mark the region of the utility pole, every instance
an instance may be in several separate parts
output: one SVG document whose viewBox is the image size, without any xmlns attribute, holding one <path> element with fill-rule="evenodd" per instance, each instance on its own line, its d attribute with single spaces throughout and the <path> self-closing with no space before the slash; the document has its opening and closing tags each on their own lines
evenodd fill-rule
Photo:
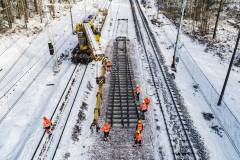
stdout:
<svg viewBox="0 0 240 160">
<path fill-rule="evenodd" d="M 84 0 L 84 4 L 85 14 L 85 18 L 87 18 L 86 15 L 86 11 L 87 13 L 86 8 L 86 0 Z"/>
<path fill-rule="evenodd" d="M 159 17 L 160 5 L 160 0 L 158 0 L 157 5 L 157 20 Z"/>
<path fill-rule="evenodd" d="M 73 20 L 72 13 L 72 5 L 68 4 L 70 5 L 70 12 L 71 24 L 72 30 L 72 34 L 74 34 Z"/>
<path fill-rule="evenodd" d="M 173 71 L 177 72 L 175 71 L 177 71 L 176 66 L 176 57 L 178 44 L 180 35 L 180 32 L 182 27 L 182 23 L 184 15 L 185 8 L 186 6 L 187 0 L 182 0 L 182 1 L 181 16 L 179 24 L 179 26 L 178 30 L 175 44 L 174 49 L 174 53 L 171 67 Z"/>
<path fill-rule="evenodd" d="M 231 59 L 227 73 L 223 86 L 219 99 L 217 104 L 218 106 L 221 105 L 222 100 L 225 90 L 228 80 L 231 70 L 235 56 L 238 46 L 240 37 L 240 28 L 239 26 L 239 30 L 237 39 L 233 54 Z"/>
<path fill-rule="evenodd" d="M 72 33 L 73 35 L 74 33 L 73 21 L 72 12 L 72 6 L 70 2 L 70 0 L 68 0 L 69 6 L 70 17 L 71 21 Z"/>
<path fill-rule="evenodd" d="M 48 10 L 49 8 L 49 18 L 47 15 L 48 19 L 48 21 L 47 28 L 48 26 L 47 32 L 48 30 L 48 37 L 49 39 L 48 46 L 50 42 L 51 45 L 52 43 L 52 47 L 48 47 L 50 48 L 54 48 L 52 50 L 53 50 L 52 54 L 51 54 L 51 50 L 50 50 L 50 54 L 54 57 L 53 58 L 53 71 L 54 73 L 58 73 L 60 69 L 58 63 L 58 59 L 56 49 L 54 40 L 51 28 L 51 16 L 52 18 L 51 13 L 51 9 L 49 6 Z M 54 52 L 55 50 L 55 54 Z"/>
<path fill-rule="evenodd" d="M 219 6 L 217 15 L 215 25 L 213 36 L 213 39 L 217 38 L 216 37 L 216 33 L 218 25 L 219 17 L 220 17 L 220 13 L 222 9 L 224 0 L 221 0 Z"/>
</svg>

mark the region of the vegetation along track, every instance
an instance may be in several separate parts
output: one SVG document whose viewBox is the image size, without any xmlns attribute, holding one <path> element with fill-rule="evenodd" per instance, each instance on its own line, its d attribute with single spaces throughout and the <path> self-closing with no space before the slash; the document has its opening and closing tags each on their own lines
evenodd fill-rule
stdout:
<svg viewBox="0 0 240 160">
<path fill-rule="evenodd" d="M 53 133 L 49 138 L 49 135 L 45 132 L 43 132 L 43 133 L 37 144 L 36 148 L 33 153 L 31 159 L 54 159 L 56 153 L 61 140 L 63 134 L 70 115 L 73 107 L 75 105 L 75 101 L 79 93 L 80 88 L 84 79 L 86 71 L 88 67 L 87 66 L 83 66 L 77 65 L 74 70 L 70 77 L 66 86 L 51 116 L 51 120 L 54 119 L 53 124 L 53 129 L 54 127 Z M 77 89 L 76 89 L 75 85 L 78 81 L 79 83 Z M 81 70 L 81 78 L 76 78 L 79 77 L 79 73 Z M 51 149 L 51 154 L 47 154 L 50 150 Z M 74 96 L 70 93 L 75 92 Z M 68 106 L 69 102 L 71 102 L 70 105 L 69 104 Z M 56 134 L 54 133 L 57 132 Z"/>
<path fill-rule="evenodd" d="M 147 20 L 142 10 L 138 1 L 132 2 L 134 1 L 130 0 L 137 36 L 138 41 L 142 44 L 145 54 L 146 59 L 148 64 L 152 80 L 153 87 L 155 88 L 156 96 L 157 100 L 160 105 L 160 109 L 162 114 L 167 134 L 172 152 L 173 158 L 176 160 L 194 160 L 198 159 L 205 160 L 210 158 L 199 135 L 193 127 L 192 122 L 179 94 L 176 86 L 169 73 L 168 74 L 168 69 L 164 65 L 164 58 L 158 53 L 161 53 L 157 43 L 153 34 L 150 28 Z M 139 22 L 143 25 L 141 27 Z M 151 52 L 146 52 L 150 50 Z M 160 72 L 162 74 L 157 74 Z"/>
<path fill-rule="evenodd" d="M 5 113 L 4 112 L 0 118 L 0 124 L 2 123 L 7 116 L 12 110 L 25 94 L 29 89 L 35 81 L 48 65 L 51 62 L 52 58 L 53 57 L 50 57 L 37 73 L 32 79 L 28 85 L 26 87 L 21 93 L 19 96 L 7 110 Z M 64 47 L 65 42 L 66 44 L 67 39 L 63 41 L 57 50 L 57 52 L 60 48 Z M 7 91 L 4 95 L 5 95 L 11 90 L 18 81 L 14 83 Z M 0 99 L 1 100 L 4 96 L 1 96 Z M 25 75 L 24 73 L 23 77 Z M 22 77 L 19 79 L 20 80 Z"/>
</svg>

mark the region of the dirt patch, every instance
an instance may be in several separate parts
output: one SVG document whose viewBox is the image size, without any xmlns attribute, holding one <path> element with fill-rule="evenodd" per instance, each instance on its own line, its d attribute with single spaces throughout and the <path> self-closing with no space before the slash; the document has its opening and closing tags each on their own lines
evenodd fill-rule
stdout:
<svg viewBox="0 0 240 160">
<path fill-rule="evenodd" d="M 70 155 L 70 153 L 68 151 L 66 154 L 65 152 L 63 159 L 65 160 L 69 159 Z"/>
<path fill-rule="evenodd" d="M 87 107 L 87 103 L 83 102 L 79 110 L 78 114 L 78 118 L 72 132 L 72 140 L 75 141 L 79 141 L 79 135 L 81 135 L 81 126 L 82 122 L 86 120 L 86 114 L 83 112 L 88 109 Z"/>
</svg>

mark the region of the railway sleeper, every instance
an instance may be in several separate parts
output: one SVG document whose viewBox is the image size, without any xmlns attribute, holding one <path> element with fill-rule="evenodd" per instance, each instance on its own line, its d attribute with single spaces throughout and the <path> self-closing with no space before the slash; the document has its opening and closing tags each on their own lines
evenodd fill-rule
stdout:
<svg viewBox="0 0 240 160">
<path fill-rule="evenodd" d="M 117 106 L 121 107 L 125 107 L 123 106 L 128 107 L 134 107 L 137 105 L 135 103 L 121 102 L 117 101 L 115 102 L 114 103 L 114 104 L 110 102 L 110 103 L 107 104 L 111 105 L 117 107 Z"/>
<path fill-rule="evenodd" d="M 137 116 L 137 111 L 135 110 L 109 110 L 108 113 L 111 114 L 132 114 L 132 115 L 136 114 Z"/>
<path fill-rule="evenodd" d="M 137 114 L 110 114 L 112 115 L 108 115 L 107 118 L 121 119 L 123 118 L 132 119 L 136 119 L 137 118 Z"/>
<path fill-rule="evenodd" d="M 126 101 L 129 102 L 127 101 L 131 102 L 129 101 L 135 102 L 135 99 L 134 94 L 135 93 L 132 92 L 124 94 L 124 96 L 119 97 L 119 93 L 116 93 L 112 95 L 109 95 L 109 100 L 112 101 L 114 100 L 119 101 L 124 100 L 122 101 Z M 113 91 L 112 89 L 112 93 L 115 93 Z"/>
<path fill-rule="evenodd" d="M 124 106 L 118 105 L 120 106 L 114 106 L 110 105 L 108 106 L 113 106 L 109 108 L 109 111 L 112 110 L 113 107 L 113 110 L 118 111 L 124 110 L 129 111 L 135 111 L 136 113 L 136 108 L 132 106 L 131 107 L 129 106 Z"/>
</svg>

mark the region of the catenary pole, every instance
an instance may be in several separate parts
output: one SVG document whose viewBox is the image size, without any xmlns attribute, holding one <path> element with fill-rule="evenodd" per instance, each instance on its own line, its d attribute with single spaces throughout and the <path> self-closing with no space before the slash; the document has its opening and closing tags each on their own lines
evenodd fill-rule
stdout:
<svg viewBox="0 0 240 160">
<path fill-rule="evenodd" d="M 70 15 L 71 21 L 72 33 L 74 34 L 73 20 L 72 13 L 72 6 L 69 2 L 70 8 Z"/>
<path fill-rule="evenodd" d="M 240 36 L 240 28 L 239 26 L 239 30 L 237 39 L 233 54 L 231 59 L 227 73 L 223 86 L 219 99 L 217 105 L 221 105 L 222 100 L 226 87 L 229 77 L 233 63 L 237 50 L 239 42 Z"/>
<path fill-rule="evenodd" d="M 58 73 L 60 69 L 58 63 L 58 58 L 57 54 L 56 49 L 54 38 L 52 31 L 52 27 L 51 24 L 52 20 L 51 16 L 52 17 L 50 12 L 51 12 L 49 7 L 49 17 L 47 14 L 47 24 L 48 38 L 50 43 L 52 43 L 54 51 L 53 56 L 53 71 L 54 73 Z"/>
<path fill-rule="evenodd" d="M 182 23 L 184 15 L 185 8 L 186 6 L 187 0 L 182 0 L 181 14 L 180 23 L 179 21 L 179 26 L 176 39 L 174 50 L 174 53 L 171 67 L 173 71 L 177 71 L 176 68 L 176 57 L 178 46 L 179 39 L 180 35 L 180 32 L 182 27 Z"/>
<path fill-rule="evenodd" d="M 157 20 L 159 18 L 160 6 L 160 0 L 158 0 L 157 3 Z"/>
</svg>

